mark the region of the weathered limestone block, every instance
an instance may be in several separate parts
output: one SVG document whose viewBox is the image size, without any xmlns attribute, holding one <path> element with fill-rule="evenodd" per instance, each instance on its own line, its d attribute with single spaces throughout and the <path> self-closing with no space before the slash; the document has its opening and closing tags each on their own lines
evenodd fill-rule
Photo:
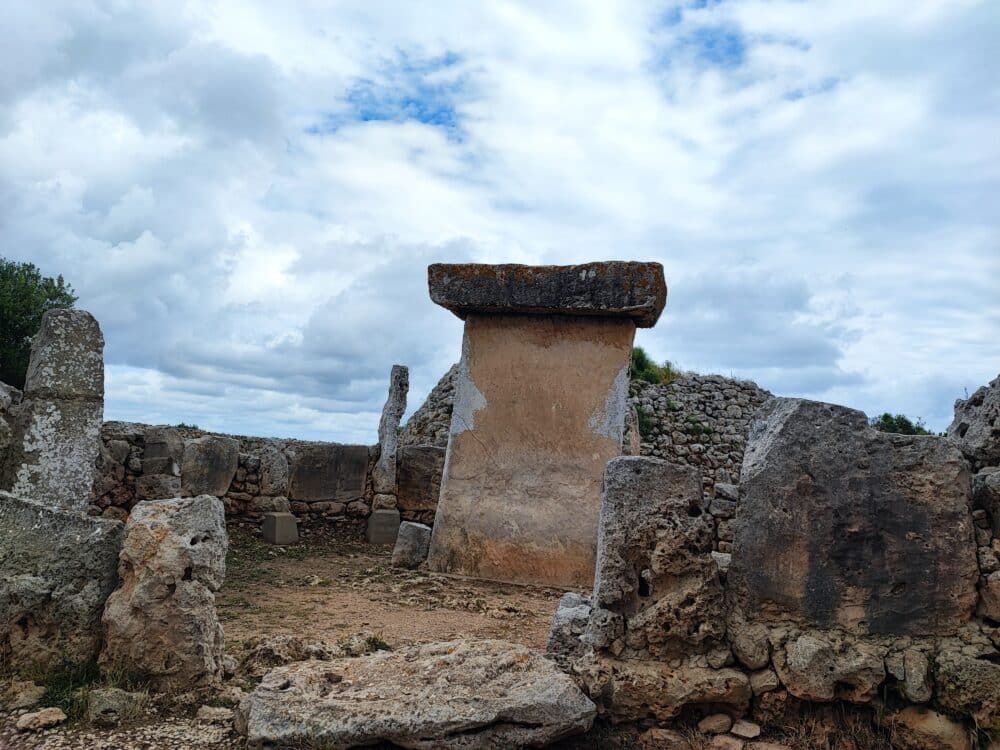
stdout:
<svg viewBox="0 0 1000 750">
<path fill-rule="evenodd" d="M 457 641 L 405 647 L 393 652 L 382 651 L 359 658 L 300 662 L 273 669 L 237 710 L 236 725 L 251 749 L 274 745 L 343 748 L 388 743 L 405 748 L 487 748 L 542 747 L 562 738 L 587 731 L 594 719 L 595 708 L 566 675 L 560 673 L 551 662 L 522 646 L 496 641 Z"/>
<path fill-rule="evenodd" d="M 33 340 L 23 400 L 13 411 L 12 436 L 8 438 L 9 446 L 0 466 L 0 488 L 8 489 L 14 494 L 73 510 L 84 510 L 89 503 L 96 474 L 100 430 L 103 420 L 103 337 L 96 320 L 88 313 L 78 310 L 50 310 L 44 314 L 39 332 Z"/>
<path fill-rule="evenodd" d="M 426 560 L 429 548 L 431 535 L 431 528 L 422 524 L 403 521 L 399 526 L 396 540 L 391 559 L 391 564 L 395 567 L 413 569 L 417 568 Z"/>
<path fill-rule="evenodd" d="M 616 722 L 638 721 L 652 718 L 659 722 L 667 722 L 679 715 L 686 706 L 696 705 L 723 708 L 735 715 L 745 712 L 753 693 L 747 675 L 735 669 L 714 669 L 686 663 L 674 666 L 659 660 L 619 660 L 608 657 L 596 657 L 577 664 L 575 669 L 586 692 L 596 701 L 600 714 L 609 716 Z"/>
<path fill-rule="evenodd" d="M 878 687 L 885 678 L 885 649 L 860 641 L 844 641 L 818 633 L 806 633 L 793 638 L 775 650 L 772 660 L 778 675 L 788 692 L 799 698 L 812 701 L 846 700 L 853 702 L 867 702 L 876 696 Z"/>
<path fill-rule="evenodd" d="M 1000 538 L 1000 467 L 987 467 L 978 472 L 973 479 L 973 508 L 985 510 L 991 522 L 991 530 L 994 537 Z"/>
<path fill-rule="evenodd" d="M 182 495 L 181 477 L 165 474 L 142 475 L 136 479 L 135 488 L 137 500 L 155 500 L 175 498 Z"/>
<path fill-rule="evenodd" d="M 284 496 L 288 494 L 289 474 L 289 467 L 287 458 L 277 446 L 271 445 L 265 445 L 261 450 L 259 455 L 260 463 L 260 493 L 265 496 Z"/>
<path fill-rule="evenodd" d="M 214 435 L 210 435 L 185 441 L 182 465 L 182 486 L 186 495 L 212 495 L 220 497 L 226 494 L 236 473 L 239 457 L 239 440 Z"/>
<path fill-rule="evenodd" d="M 389 394 L 383 409 L 378 430 L 380 453 L 372 471 L 373 491 L 378 494 L 396 494 L 397 451 L 400 421 L 406 408 L 409 379 L 408 367 L 394 364 L 391 371 Z"/>
<path fill-rule="evenodd" d="M 947 431 L 948 437 L 957 442 L 967 457 L 975 463 L 978 468 L 1000 465 L 1000 375 L 987 385 L 976 390 L 967 400 L 956 400 L 954 419 Z"/>
<path fill-rule="evenodd" d="M 968 463 L 948 439 L 884 434 L 869 428 L 864 413 L 829 404 L 795 399 L 774 399 L 761 409 L 751 429 L 742 471 L 741 502 L 728 581 L 737 618 L 769 624 L 788 622 L 811 628 L 840 628 L 857 635 L 949 635 L 970 618 L 976 605 L 977 561 L 970 511 L 970 481 Z"/>
<path fill-rule="evenodd" d="M 89 400 L 103 402 L 104 390 L 103 336 L 97 322 L 90 313 L 80 310 L 51 310 L 44 313 L 39 331 L 33 339 L 23 397 L 53 400 Z"/>
<path fill-rule="evenodd" d="M 610 261 L 567 266 L 548 266 L 457 264 L 432 264 L 428 270 L 430 296 L 433 301 L 464 319 L 471 314 L 505 314 L 572 315 L 627 318 L 640 327 L 653 327 L 665 305 L 667 292 L 662 266 L 656 263 Z"/>
<path fill-rule="evenodd" d="M 321 444 L 297 447 L 291 460 L 288 498 L 292 500 L 307 502 L 352 500 L 363 496 L 368 468 L 369 452 L 368 446 L 333 444 Z"/>
<path fill-rule="evenodd" d="M 12 667 L 15 671 L 39 667 L 46 669 L 57 667 L 63 660 L 80 665 L 95 657 L 99 648 L 101 631 L 101 616 L 106 601 L 118 582 L 118 555 L 122 545 L 123 525 L 119 522 L 89 517 L 80 513 L 52 508 L 47 503 L 21 498 L 0 491 L 0 664 Z"/>
<path fill-rule="evenodd" d="M 582 637 L 590 623 L 592 608 L 591 600 L 569 591 L 561 598 L 550 628 L 546 649 L 546 655 L 566 671 L 570 671 L 572 664 L 583 654 L 585 647 Z"/>
<path fill-rule="evenodd" d="M 993 731 L 1000 730 L 1000 662 L 1000 656 L 995 651 L 979 655 L 971 654 L 959 644 L 941 649 L 936 658 L 936 700 L 944 709 L 972 717 L 978 727 Z"/>
<path fill-rule="evenodd" d="M 5 457 L 13 437 L 12 415 L 10 413 L 10 409 L 21 402 L 22 394 L 19 390 L 0 381 L 0 472 L 4 465 Z"/>
<path fill-rule="evenodd" d="M 132 511 L 126 530 L 120 565 L 121 586 L 109 597 L 103 619 L 106 629 L 106 642 L 101 658 L 102 665 L 149 680 L 154 687 L 165 690 L 191 687 L 212 683 L 221 676 L 223 668 L 223 632 L 216 615 L 214 594 L 222 585 L 225 574 L 225 557 L 228 545 L 222 502 L 205 494 L 199 497 L 138 503 Z"/>
<path fill-rule="evenodd" d="M 429 445 L 406 445 L 398 447 L 397 458 L 397 506 L 404 515 L 411 514 L 433 513 L 437 506 L 445 458 L 445 448 Z"/>
<path fill-rule="evenodd" d="M 725 634 L 724 597 L 717 566 L 712 557 L 713 529 L 712 517 L 701 509 L 701 476 L 696 468 L 645 457 L 620 457 L 609 461 L 604 475 L 594 593 L 595 606 L 623 614 L 625 618 L 625 641 L 628 648 L 662 658 L 691 653 L 717 644 Z"/>
</svg>

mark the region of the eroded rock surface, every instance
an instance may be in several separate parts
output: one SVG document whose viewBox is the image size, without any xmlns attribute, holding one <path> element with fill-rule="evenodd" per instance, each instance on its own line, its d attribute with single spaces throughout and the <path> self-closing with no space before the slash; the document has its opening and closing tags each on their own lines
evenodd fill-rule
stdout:
<svg viewBox="0 0 1000 750">
<path fill-rule="evenodd" d="M 361 658 L 300 662 L 272 670 L 238 708 L 236 722 L 252 749 L 270 745 L 344 748 L 388 742 L 403 748 L 468 748 L 541 746 L 589 729 L 596 709 L 567 676 L 558 671 L 552 663 L 522 646 L 496 641 L 454 641 L 405 648 L 395 652 L 378 652 Z"/>
<path fill-rule="evenodd" d="M 101 615 L 106 601 L 118 582 L 118 555 L 122 545 L 123 527 L 120 522 L 88 517 L 79 513 L 51 508 L 46 504 L 0 492 L 0 663 L 17 671 L 32 668 L 48 669 L 66 661 L 73 664 L 83 664 L 96 656 L 99 646 Z"/>
<path fill-rule="evenodd" d="M 239 456 L 239 442 L 235 439 L 218 436 L 206 436 L 184 442 L 182 484 L 185 495 L 211 495 L 219 497 L 226 495 L 237 469 Z"/>
<path fill-rule="evenodd" d="M 968 399 L 956 401 L 954 419 L 947 431 L 948 436 L 958 444 L 962 450 L 978 468 L 1000 465 L 1000 375 L 988 384 L 977 389 Z"/>
<path fill-rule="evenodd" d="M 211 683 L 221 676 L 223 669 L 223 631 L 216 614 L 214 593 L 222 586 L 225 574 L 225 557 L 228 545 L 222 503 L 215 497 L 205 495 L 193 498 L 143 502 L 135 506 L 127 524 L 120 566 L 121 586 L 109 597 L 103 620 L 106 628 L 106 643 L 100 659 L 104 666 L 146 679 L 160 689 L 186 688 Z"/>
<path fill-rule="evenodd" d="M 381 415 L 378 433 L 379 441 L 379 456 L 372 469 L 372 480 L 374 493 L 396 495 L 397 449 L 399 441 L 399 425 L 406 408 L 409 379 L 408 367 L 394 364 L 391 371 L 389 393 Z"/>
<path fill-rule="evenodd" d="M 761 409 L 751 431 L 742 472 L 740 513 L 736 520 L 735 547 L 728 576 L 736 610 L 750 622 L 790 622 L 817 628 L 839 627 L 856 634 L 917 635 L 949 634 L 970 619 L 975 607 L 978 572 L 973 528 L 969 512 L 970 482 L 968 463 L 950 441 L 940 438 L 884 434 L 869 428 L 863 413 L 835 405 L 796 399 L 774 399 Z"/>
</svg>

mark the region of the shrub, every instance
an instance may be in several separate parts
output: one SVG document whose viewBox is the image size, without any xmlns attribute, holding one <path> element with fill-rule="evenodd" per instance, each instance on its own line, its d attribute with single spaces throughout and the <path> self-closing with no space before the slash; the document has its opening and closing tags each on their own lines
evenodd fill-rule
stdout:
<svg viewBox="0 0 1000 750">
<path fill-rule="evenodd" d="M 909 418 L 902 414 L 893 415 L 887 412 L 869 420 L 872 427 L 882 432 L 903 434 L 908 435 L 930 435 L 934 433 L 926 429 L 925 424 L 922 419 L 918 417 L 915 421 L 911 421 Z"/>
<path fill-rule="evenodd" d="M 656 364 L 641 347 L 634 347 L 632 351 L 631 364 L 631 378 L 653 384 L 664 384 L 672 381 L 677 377 L 677 372 L 670 361 L 666 361 L 661 365 Z"/>
<path fill-rule="evenodd" d="M 72 308 L 77 298 L 69 285 L 65 283 L 62 276 L 55 278 L 43 277 L 39 269 L 30 263 L 20 263 L 0 258 L 0 381 L 23 390 L 26 376 L 32 337 L 38 332 L 44 312 L 51 309 Z"/>
</svg>

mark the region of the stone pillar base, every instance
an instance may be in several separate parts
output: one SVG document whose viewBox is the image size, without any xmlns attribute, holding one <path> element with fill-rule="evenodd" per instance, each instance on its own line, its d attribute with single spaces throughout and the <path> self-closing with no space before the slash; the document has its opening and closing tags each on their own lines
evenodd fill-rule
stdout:
<svg viewBox="0 0 1000 750">
<path fill-rule="evenodd" d="M 366 533 L 367 541 L 372 544 L 387 545 L 394 545 L 397 537 L 400 524 L 400 512 L 395 509 L 380 509 L 373 511 L 369 518 Z"/>
</svg>

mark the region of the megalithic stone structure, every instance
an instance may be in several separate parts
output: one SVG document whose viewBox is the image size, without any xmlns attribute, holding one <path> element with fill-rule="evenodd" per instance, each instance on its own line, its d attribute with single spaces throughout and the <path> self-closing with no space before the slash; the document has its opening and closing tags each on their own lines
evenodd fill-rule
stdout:
<svg viewBox="0 0 1000 750">
<path fill-rule="evenodd" d="M 652 327 L 665 306 L 666 290 L 662 266 L 656 263 L 604 262 L 572 266 L 462 265 L 433 264 L 429 269 L 430 298 L 465 320 L 464 340 L 448 447 L 428 562 L 430 569 L 498 580 L 587 587 L 593 582 L 602 477 L 607 461 L 620 454 L 626 408 L 631 350 L 636 327 Z"/>
<path fill-rule="evenodd" d="M 22 403 L 15 407 L 13 439 L 0 471 L 0 488 L 55 508 L 84 511 L 89 503 L 96 470 L 95 465 L 100 443 L 99 436 L 103 420 L 104 387 L 103 336 L 97 321 L 84 310 L 48 310 L 43 317 L 40 329 L 33 340 Z"/>
</svg>

